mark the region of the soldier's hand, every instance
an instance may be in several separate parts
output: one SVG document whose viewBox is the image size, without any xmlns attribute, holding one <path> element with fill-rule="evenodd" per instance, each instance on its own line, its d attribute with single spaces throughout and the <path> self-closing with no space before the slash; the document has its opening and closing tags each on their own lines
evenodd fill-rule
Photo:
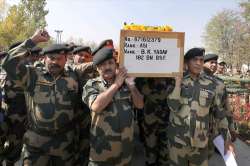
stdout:
<svg viewBox="0 0 250 166">
<path fill-rule="evenodd" d="M 226 155 L 228 151 L 232 152 L 232 153 L 235 157 L 235 147 L 233 143 L 229 140 L 230 141 L 225 141 L 225 145 L 223 146 L 225 146 L 224 151 L 224 155 Z"/>
<path fill-rule="evenodd" d="M 123 67 L 118 69 L 117 68 L 115 82 L 114 83 L 119 87 L 117 88 L 121 87 L 121 86 L 124 82 L 125 78 L 126 80 L 127 74 L 127 70 Z"/>
<path fill-rule="evenodd" d="M 175 76 L 175 85 L 176 87 L 180 87 L 181 85 L 182 77 L 181 76 L 177 76 L 176 78 Z"/>
<path fill-rule="evenodd" d="M 49 41 L 50 37 L 47 31 L 42 29 L 38 29 L 40 30 L 37 30 L 31 38 L 32 41 L 36 44 L 40 43 L 41 42 L 45 42 Z"/>
<path fill-rule="evenodd" d="M 135 80 L 134 82 L 135 78 L 136 77 L 128 77 L 125 79 L 125 83 L 126 83 L 128 87 L 132 87 L 135 86 Z"/>
</svg>

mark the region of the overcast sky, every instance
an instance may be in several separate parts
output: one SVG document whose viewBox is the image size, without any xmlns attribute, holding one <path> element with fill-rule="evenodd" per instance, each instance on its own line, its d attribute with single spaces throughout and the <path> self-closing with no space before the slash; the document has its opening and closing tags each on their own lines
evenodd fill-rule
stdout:
<svg viewBox="0 0 250 166">
<path fill-rule="evenodd" d="M 173 26 L 174 31 L 185 32 L 185 50 L 195 46 L 204 46 L 202 39 L 202 36 L 206 25 L 211 18 L 213 16 L 224 9 L 234 9 L 238 10 L 238 4 L 241 0 L 47 0 L 47 4 L 46 8 L 50 11 L 46 18 L 48 26 L 47 28 L 51 36 L 56 37 L 55 29 L 63 30 L 62 36 L 62 40 L 66 41 L 69 37 L 82 38 L 86 41 L 94 41 L 98 43 L 104 39 L 111 38 L 114 40 L 116 45 L 118 45 L 120 30 L 123 26 L 123 22 L 150 25 L 163 25 L 167 24 Z M 19 2 L 19 0 L 6 0 L 10 4 L 15 4 Z"/>
</svg>

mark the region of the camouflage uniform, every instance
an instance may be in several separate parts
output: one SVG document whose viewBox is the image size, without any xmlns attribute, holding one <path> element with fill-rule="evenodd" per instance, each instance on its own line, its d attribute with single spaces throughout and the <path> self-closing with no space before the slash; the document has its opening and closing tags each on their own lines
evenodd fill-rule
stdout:
<svg viewBox="0 0 250 166">
<path fill-rule="evenodd" d="M 16 84 L 7 76 L 6 72 L 2 69 L 0 75 L 0 84 L 2 91 L 2 97 L 1 108 L 4 115 L 4 124 L 0 124 L 2 125 L 0 126 L 5 128 L 5 132 L 1 133 L 1 137 L 5 137 L 5 142 L 8 146 L 9 147 L 5 149 L 6 153 L 2 154 L 1 157 L 5 160 L 8 165 L 14 165 L 14 163 L 18 160 L 19 160 L 22 148 L 23 143 L 22 141 L 24 133 L 26 129 L 27 114 L 27 110 L 25 100 L 24 92 L 22 88 Z"/>
<path fill-rule="evenodd" d="M 217 93 L 221 93 L 221 103 L 225 112 L 225 114 L 227 118 L 228 124 L 230 131 L 235 131 L 234 129 L 234 125 L 232 113 L 229 103 L 228 95 L 226 89 L 224 82 L 219 78 L 218 77 L 213 75 L 209 75 L 214 81 L 217 85 L 218 86 L 224 87 L 224 88 L 220 90 L 222 91 Z M 209 157 L 211 157 L 212 156 L 214 152 L 214 147 L 215 149 L 213 142 L 214 138 L 219 135 L 218 126 L 219 121 L 214 118 L 213 114 L 211 114 L 210 117 L 210 131 L 209 148 Z M 214 108 L 210 108 L 210 111 L 214 112 L 213 111 Z"/>
<path fill-rule="evenodd" d="M 234 133 L 237 127 L 235 127 L 235 122 L 234 122 L 232 109 L 231 109 L 228 97 L 228 92 L 227 94 L 226 86 L 224 90 L 225 92 L 225 104 L 224 102 L 225 106 L 226 114 L 227 118 L 230 131 L 234 131 Z M 220 82 L 224 84 L 224 81 L 219 77 L 223 76 L 220 74 L 218 74 L 214 76 L 217 81 L 218 79 L 218 82 Z"/>
<path fill-rule="evenodd" d="M 2 102 L 2 107 L 6 117 L 5 116 L 5 121 L 8 128 L 6 135 L 6 140 L 10 145 L 9 149 L 7 155 L 6 153 L 4 158 L 5 158 L 7 162 L 11 162 L 13 163 L 17 161 L 20 157 L 21 152 L 22 148 L 22 141 L 24 133 L 26 129 L 25 123 L 27 120 L 27 112 L 25 100 L 24 92 L 20 86 L 18 86 L 5 75 L 6 76 L 4 80 L 2 81 L 3 83 L 1 88 L 3 89 L 5 96 L 3 101 Z M 1 78 L 3 78 L 4 73 L 2 73 Z"/>
<path fill-rule="evenodd" d="M 168 125 L 169 113 L 170 111 L 166 101 L 169 92 L 170 84 L 171 79 L 163 78 L 148 78 L 150 79 L 145 79 L 145 83 L 142 87 L 142 93 L 144 96 L 145 101 L 144 108 L 144 116 L 142 124 L 145 149 L 146 157 L 146 161 L 147 165 L 154 165 L 159 166 L 168 165 L 168 160 L 167 137 L 167 133 L 166 129 Z"/>
<path fill-rule="evenodd" d="M 80 101 L 79 105 L 81 106 L 78 108 L 85 111 L 78 111 L 79 115 L 77 115 L 82 117 L 84 118 L 78 122 L 80 122 L 78 128 L 77 133 L 78 131 L 77 136 L 79 136 L 77 142 L 79 141 L 79 145 L 78 143 L 76 143 L 76 147 L 77 151 L 75 155 L 77 162 L 77 164 L 83 166 L 87 166 L 89 161 L 89 155 L 90 147 L 89 143 L 91 118 L 90 111 L 87 105 L 81 101 Z M 95 68 L 93 67 L 88 67 L 88 65 L 92 65 L 92 63 L 86 63 L 85 62 L 86 66 L 81 65 L 77 65 L 71 64 L 72 68 L 76 71 L 85 71 L 84 74 L 81 72 L 77 72 L 78 75 L 80 80 L 79 83 L 81 89 L 85 84 L 86 84 L 87 80 L 94 78 L 98 76 L 98 74 Z M 84 66 L 84 70 L 83 68 Z"/>
<path fill-rule="evenodd" d="M 90 131 L 90 166 L 124 166 L 131 165 L 131 161 L 132 157 L 133 149 L 134 118 L 132 104 L 130 96 L 130 92 L 126 86 L 122 86 L 115 94 L 111 103 L 103 110 L 99 113 L 91 112 L 91 119 L 92 119 Z M 98 95 L 108 89 L 110 85 L 107 84 L 101 77 L 97 77 L 97 78 L 89 80 L 84 87 L 83 92 L 83 101 L 90 107 Z"/>
<path fill-rule="evenodd" d="M 197 80 L 193 80 L 189 74 L 185 75 L 182 81 L 181 87 L 175 87 L 173 91 L 168 98 L 168 103 L 171 110 L 169 120 L 168 133 L 169 143 L 170 161 L 170 165 L 179 166 L 195 165 L 204 166 L 208 166 L 208 141 L 210 137 L 209 134 L 210 134 L 209 129 L 210 114 L 213 114 L 214 118 L 218 121 L 218 129 L 226 141 L 228 138 L 228 124 L 223 107 L 221 102 L 222 94 L 217 92 L 221 92 L 225 86 L 220 86 L 216 84 L 212 78 L 203 73 L 198 76 Z M 214 108 L 212 113 L 210 110 L 212 106 Z"/>
<path fill-rule="evenodd" d="M 4 155 L 6 152 L 5 144 L 6 140 L 7 133 L 8 129 L 8 126 L 6 122 L 6 116 L 5 112 L 2 108 L 2 102 L 4 99 L 4 92 L 2 88 L 0 86 L 0 100 L 1 98 L 0 102 L 1 106 L 0 111 L 0 165 L 2 165 L 2 161 L 3 161 L 5 157 Z M 0 76 L 0 81 L 1 81 L 0 83 L 1 85 L 4 84 L 6 76 L 6 74 L 3 74 L 3 71 L 1 66 L 0 71 L 1 69 Z"/>
<path fill-rule="evenodd" d="M 28 129 L 24 136 L 24 145 L 23 149 L 24 161 L 24 165 L 48 165 L 48 163 L 55 165 L 67 165 L 71 166 L 75 164 L 74 154 L 75 150 L 75 124 L 78 120 L 76 116 L 77 106 L 78 100 L 80 100 L 78 80 L 76 72 L 69 68 L 65 68 L 61 75 L 54 80 L 53 76 L 43 67 L 36 68 L 32 66 L 27 66 L 20 64 L 34 44 L 31 40 L 27 40 L 16 48 L 11 50 L 3 63 L 3 67 L 14 82 L 23 87 L 27 96 L 26 100 L 27 104 L 28 123 L 29 123 Z"/>
</svg>

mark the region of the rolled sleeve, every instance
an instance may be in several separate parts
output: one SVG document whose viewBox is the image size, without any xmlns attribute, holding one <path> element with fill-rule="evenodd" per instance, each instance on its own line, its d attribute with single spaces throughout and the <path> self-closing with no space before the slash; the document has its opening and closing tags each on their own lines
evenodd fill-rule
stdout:
<svg viewBox="0 0 250 166">
<path fill-rule="evenodd" d="M 181 88 L 179 87 L 175 87 L 173 91 L 169 95 L 167 98 L 167 101 L 168 105 L 172 112 L 173 111 L 178 111 L 181 107 L 183 103 L 182 100 L 181 95 L 180 97 L 181 92 Z"/>
<path fill-rule="evenodd" d="M 85 104 L 88 105 L 88 106 L 90 109 L 92 105 L 95 100 L 99 94 L 101 92 L 97 91 L 99 90 L 95 88 L 92 83 L 91 80 L 87 82 L 83 88 L 83 90 L 82 99 Z"/>
<path fill-rule="evenodd" d="M 216 120 L 217 118 L 218 122 L 218 128 L 219 132 L 223 137 L 226 140 L 230 139 L 230 134 L 228 128 L 229 128 L 228 121 L 226 117 L 226 113 L 225 104 L 223 103 L 224 95 L 223 93 L 224 91 L 220 89 L 224 89 L 224 87 L 222 86 L 220 87 L 218 87 L 216 93 L 217 91 L 215 98 L 215 115 L 214 115 Z"/>
<path fill-rule="evenodd" d="M 7 56 L 6 57 L 3 61 L 2 66 L 5 70 L 10 78 L 12 80 L 18 85 L 25 87 L 28 87 L 31 80 L 32 71 L 30 67 L 26 66 L 24 62 L 26 57 L 29 55 L 30 55 L 30 50 L 36 45 L 31 41 L 33 40 L 28 39 L 18 46 L 14 48 L 9 51 Z"/>
</svg>

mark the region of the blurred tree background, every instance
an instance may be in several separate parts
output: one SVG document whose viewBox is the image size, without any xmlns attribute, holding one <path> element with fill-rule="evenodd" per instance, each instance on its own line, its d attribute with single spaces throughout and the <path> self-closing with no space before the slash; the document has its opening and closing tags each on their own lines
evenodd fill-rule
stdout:
<svg viewBox="0 0 250 166">
<path fill-rule="evenodd" d="M 47 25 L 46 22 L 45 17 L 48 13 L 48 10 L 45 9 L 46 4 L 46 0 L 21 0 L 19 4 L 17 5 L 9 6 L 6 1 L 7 0 L 0 0 L 0 34 L 0 50 L 2 47 L 2 49 L 7 47 L 11 44 L 18 41 L 22 41 L 31 36 L 37 28 L 44 27 Z"/>
<path fill-rule="evenodd" d="M 230 65 L 235 67 L 239 69 L 242 64 L 250 65 L 250 0 L 246 0 L 239 3 L 240 11 L 229 10 L 225 9 L 218 13 L 213 16 L 207 24 L 205 30 L 203 38 L 206 47 L 206 51 L 216 53 L 225 61 Z"/>
</svg>

